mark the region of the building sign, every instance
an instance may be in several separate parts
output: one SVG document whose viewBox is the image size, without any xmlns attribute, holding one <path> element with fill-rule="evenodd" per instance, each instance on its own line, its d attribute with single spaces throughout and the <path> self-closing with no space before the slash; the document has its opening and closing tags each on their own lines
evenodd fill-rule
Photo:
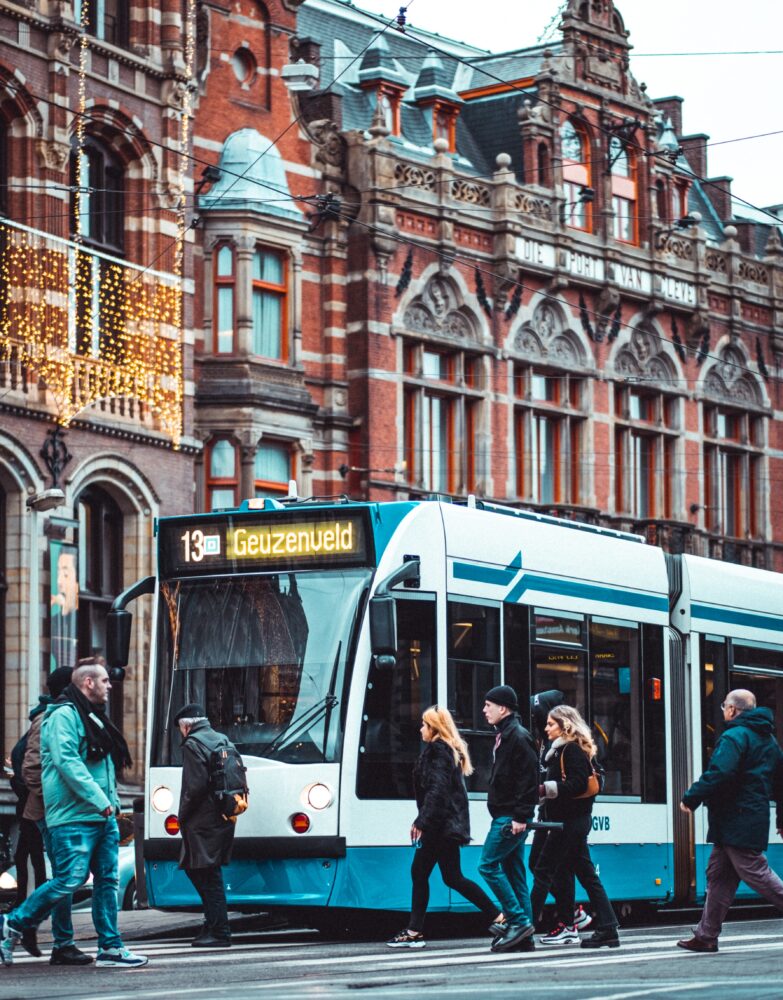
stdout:
<svg viewBox="0 0 783 1000">
<path fill-rule="evenodd" d="M 666 298 L 686 306 L 695 307 L 697 303 L 696 288 L 692 283 L 684 281 L 667 276 L 662 276 L 658 279 L 660 293 Z"/>
<path fill-rule="evenodd" d="M 647 295 L 651 294 L 652 286 L 651 277 L 649 271 L 643 269 L 632 265 L 618 263 L 613 264 L 613 275 L 614 279 L 619 286 L 625 289 Z"/>
<path fill-rule="evenodd" d="M 555 265 L 555 255 L 553 246 L 542 241 L 526 237 L 518 236 L 516 240 L 516 256 L 523 265 L 553 269 Z"/>
<path fill-rule="evenodd" d="M 564 268 L 571 274 L 582 279 L 604 281 L 604 263 L 602 259 L 575 250 L 565 250 L 564 255 Z"/>
<path fill-rule="evenodd" d="M 53 540 L 49 544 L 50 570 L 50 671 L 62 667 L 74 667 L 77 659 L 79 587 L 78 562 L 78 550 L 75 545 Z"/>
</svg>

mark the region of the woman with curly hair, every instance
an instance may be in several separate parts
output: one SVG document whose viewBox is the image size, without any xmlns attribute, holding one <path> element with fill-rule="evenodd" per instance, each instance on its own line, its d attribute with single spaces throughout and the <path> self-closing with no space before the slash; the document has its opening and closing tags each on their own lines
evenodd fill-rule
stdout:
<svg viewBox="0 0 783 1000">
<path fill-rule="evenodd" d="M 554 871 L 553 888 L 557 906 L 557 923 L 552 931 L 540 939 L 542 945 L 549 946 L 578 943 L 580 935 L 573 924 L 574 906 L 574 876 L 578 879 L 588 896 L 595 915 L 596 929 L 592 936 L 581 941 L 582 948 L 619 947 L 618 921 L 591 858 L 587 839 L 593 823 L 591 817 L 595 791 L 589 787 L 594 770 L 593 763 L 597 750 L 588 725 L 576 708 L 560 705 L 550 709 L 545 729 L 552 746 L 545 757 L 546 777 L 538 792 L 546 800 L 548 820 L 564 823 L 562 831 L 553 831 L 547 839 L 537 865 Z"/>
<path fill-rule="evenodd" d="M 498 908 L 478 885 L 463 875 L 460 862 L 460 847 L 470 842 L 468 798 L 463 777 L 473 772 L 467 745 L 458 732 L 450 712 L 440 706 L 432 706 L 423 713 L 421 733 L 425 746 L 414 768 L 414 783 L 418 814 L 411 828 L 411 840 L 415 848 L 411 871 L 413 885 L 411 915 L 407 927 L 388 942 L 390 948 L 420 948 L 425 946 L 423 927 L 429 896 L 429 876 L 437 863 L 446 887 L 463 895 L 491 921 L 499 918 Z"/>
</svg>

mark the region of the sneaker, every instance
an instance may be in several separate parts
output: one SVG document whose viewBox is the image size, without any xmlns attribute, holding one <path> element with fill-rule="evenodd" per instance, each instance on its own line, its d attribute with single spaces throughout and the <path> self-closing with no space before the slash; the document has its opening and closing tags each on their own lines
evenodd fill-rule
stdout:
<svg viewBox="0 0 783 1000">
<path fill-rule="evenodd" d="M 579 931 L 586 929 L 591 924 L 593 919 L 591 915 L 586 911 L 582 905 L 576 907 L 574 914 L 573 925 Z"/>
<path fill-rule="evenodd" d="M 620 948 L 620 940 L 616 927 L 596 929 L 590 937 L 586 938 L 581 941 L 581 947 L 587 949 L 596 949 L 601 947 Z"/>
<path fill-rule="evenodd" d="M 504 936 L 508 928 L 508 924 L 505 917 L 497 919 L 490 924 L 488 928 L 490 935 L 496 938 Z"/>
<path fill-rule="evenodd" d="M 7 918 L 0 916 L 0 960 L 4 966 L 8 967 L 13 964 L 13 952 L 16 945 L 21 938 L 21 934 L 13 930 L 8 922 Z"/>
<path fill-rule="evenodd" d="M 149 959 L 145 956 L 138 955 L 131 952 L 127 947 L 123 947 L 103 950 L 98 952 L 95 962 L 97 967 L 114 967 L 137 968 L 147 966 Z"/>
<path fill-rule="evenodd" d="M 423 934 L 417 932 L 413 932 L 408 929 L 404 929 L 397 935 L 387 942 L 387 946 L 393 948 L 423 948 L 426 944 Z"/>
<path fill-rule="evenodd" d="M 83 952 L 72 943 L 61 948 L 52 947 L 49 963 L 51 965 L 70 965 L 75 966 L 91 964 L 93 960 L 91 956 Z"/>
<path fill-rule="evenodd" d="M 549 933 L 539 939 L 542 946 L 552 946 L 567 945 L 579 943 L 579 934 L 575 926 L 568 927 L 562 923 L 558 923 Z"/>
</svg>

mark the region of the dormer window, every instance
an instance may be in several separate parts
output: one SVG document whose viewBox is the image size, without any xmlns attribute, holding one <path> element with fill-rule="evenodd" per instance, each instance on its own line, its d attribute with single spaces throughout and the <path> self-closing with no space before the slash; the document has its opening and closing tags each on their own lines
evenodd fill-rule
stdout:
<svg viewBox="0 0 783 1000">
<path fill-rule="evenodd" d="M 400 136 L 400 112 L 401 92 L 395 88 L 390 88 L 380 87 L 377 92 L 377 100 L 382 112 L 384 123 L 390 134 L 394 136 Z"/>
<path fill-rule="evenodd" d="M 591 175 L 589 151 L 589 145 L 586 135 L 568 119 L 563 123 L 560 132 L 564 192 L 565 196 L 564 216 L 566 224 L 574 229 L 590 230 L 592 221 L 590 204 L 582 195 L 583 190 L 591 187 Z"/>
</svg>

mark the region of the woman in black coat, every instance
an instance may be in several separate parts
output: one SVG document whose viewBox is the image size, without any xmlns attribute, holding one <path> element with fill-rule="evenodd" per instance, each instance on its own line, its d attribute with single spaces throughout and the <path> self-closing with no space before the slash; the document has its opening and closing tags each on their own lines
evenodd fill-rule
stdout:
<svg viewBox="0 0 783 1000">
<path fill-rule="evenodd" d="M 595 795 L 585 796 L 593 769 L 592 763 L 597 751 L 588 725 L 575 708 L 561 705 L 550 709 L 546 726 L 546 734 L 552 745 L 545 756 L 546 776 L 540 791 L 546 801 L 547 818 L 551 821 L 564 823 L 562 831 L 552 831 L 539 855 L 538 866 L 553 870 L 552 890 L 557 903 L 557 924 L 551 932 L 540 939 L 542 945 L 548 946 L 579 943 L 579 935 L 574 923 L 574 876 L 578 879 L 587 893 L 595 915 L 596 929 L 594 934 L 580 943 L 584 948 L 619 947 L 618 922 L 591 858 L 587 839 L 592 826 L 592 809 Z"/>
<path fill-rule="evenodd" d="M 391 947 L 421 948 L 426 944 L 422 931 L 429 895 L 429 878 L 434 867 L 438 865 L 445 885 L 464 896 L 492 922 L 499 917 L 498 908 L 480 887 L 461 873 L 459 847 L 470 842 L 468 798 L 463 776 L 473 772 L 467 746 L 459 734 L 448 709 L 433 706 L 425 711 L 422 718 L 421 734 L 425 747 L 414 768 L 414 783 L 418 814 L 411 828 L 411 841 L 415 848 L 411 871 L 413 884 L 411 917 L 407 927 L 387 943 Z"/>
</svg>

